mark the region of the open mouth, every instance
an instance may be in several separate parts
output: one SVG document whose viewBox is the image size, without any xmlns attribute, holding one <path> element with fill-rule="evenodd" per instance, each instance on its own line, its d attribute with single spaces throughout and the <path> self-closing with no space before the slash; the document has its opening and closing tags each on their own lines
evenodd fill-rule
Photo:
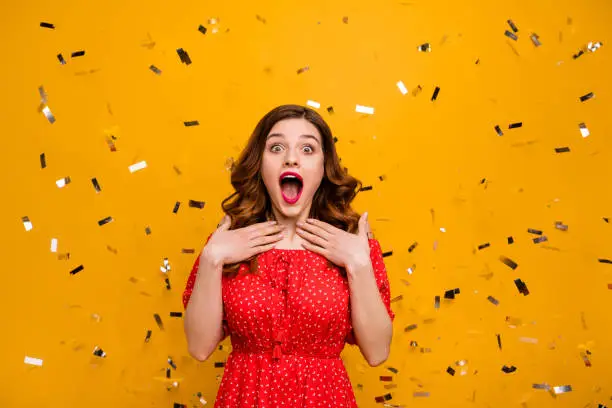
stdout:
<svg viewBox="0 0 612 408">
<path fill-rule="evenodd" d="M 303 188 L 303 181 L 300 175 L 296 173 L 290 172 L 286 172 L 281 175 L 280 181 L 281 193 L 286 203 L 292 204 L 296 203 L 299 199 L 301 195 Z"/>
</svg>

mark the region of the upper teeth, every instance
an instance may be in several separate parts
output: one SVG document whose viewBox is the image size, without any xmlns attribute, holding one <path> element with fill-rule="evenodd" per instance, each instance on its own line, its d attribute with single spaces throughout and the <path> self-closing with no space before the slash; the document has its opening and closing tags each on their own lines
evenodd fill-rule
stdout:
<svg viewBox="0 0 612 408">
<path fill-rule="evenodd" d="M 281 179 L 292 178 L 298 179 L 299 178 L 294 175 L 286 175 Z"/>
</svg>

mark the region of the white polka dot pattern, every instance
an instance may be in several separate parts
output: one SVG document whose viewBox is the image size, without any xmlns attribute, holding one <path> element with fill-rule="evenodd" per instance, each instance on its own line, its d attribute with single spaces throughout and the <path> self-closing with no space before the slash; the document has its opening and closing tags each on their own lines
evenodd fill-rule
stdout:
<svg viewBox="0 0 612 408">
<path fill-rule="evenodd" d="M 258 255 L 259 273 L 248 275 L 248 264 L 243 263 L 235 277 L 222 277 L 223 319 L 224 340 L 229 334 L 233 350 L 228 357 L 214 408 L 334 407 L 357 407 L 351 384 L 340 356 L 345 343 L 355 344 L 350 317 L 350 300 L 348 283 L 337 267 L 328 267 L 326 258 L 310 250 L 292 249 L 272 249 Z M 396 317 L 390 306 L 390 289 L 380 245 L 376 239 L 369 239 L 370 253 L 377 284 L 383 301 L 392 320 Z M 195 280 L 199 264 L 199 256 L 193 267 L 183 294 L 183 306 L 187 306 Z"/>
</svg>

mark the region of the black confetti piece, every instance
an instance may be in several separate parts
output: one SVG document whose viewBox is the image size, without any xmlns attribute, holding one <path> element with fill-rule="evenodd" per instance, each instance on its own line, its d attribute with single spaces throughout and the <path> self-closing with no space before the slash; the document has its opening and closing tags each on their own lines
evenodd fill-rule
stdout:
<svg viewBox="0 0 612 408">
<path fill-rule="evenodd" d="M 184 404 L 174 402 L 176 403 L 173 404 L 173 408 L 186 408 L 188 407 Z"/>
<path fill-rule="evenodd" d="M 192 62 L 187 52 L 185 51 L 182 48 L 176 49 L 181 61 L 187 65 L 191 64 Z"/>
<path fill-rule="evenodd" d="M 444 295 L 444 298 L 447 299 L 454 299 L 455 297 L 455 291 L 453 290 L 447 290 Z"/>
<path fill-rule="evenodd" d="M 511 236 L 510 235 L 507 239 L 509 245 L 514 243 L 514 238 Z"/>
<path fill-rule="evenodd" d="M 527 231 L 529 233 L 537 235 L 542 235 L 543 232 L 539 230 L 529 228 Z"/>
<path fill-rule="evenodd" d="M 336 137 L 334 137 L 333 140 L 334 144 L 338 142 L 338 138 Z"/>
<path fill-rule="evenodd" d="M 178 200 L 175 204 L 173 211 L 173 213 L 177 214 L 176 213 L 178 212 L 180 206 L 180 202 Z"/>
<path fill-rule="evenodd" d="M 500 258 L 499 258 L 501 261 L 502 262 L 509 267 L 514 270 L 518 267 L 518 264 L 516 263 L 512 260 L 511 259 L 504 256 L 500 256 Z"/>
<path fill-rule="evenodd" d="M 416 247 L 418 246 L 418 242 L 415 241 L 408 249 L 409 254 L 410 253 L 413 252 Z"/>
<path fill-rule="evenodd" d="M 375 397 L 375 401 L 378 403 L 383 403 L 392 399 L 392 398 L 391 394 L 384 394 L 386 395 L 380 396 Z"/>
<path fill-rule="evenodd" d="M 182 312 L 170 312 L 170 317 L 182 317 Z"/>
<path fill-rule="evenodd" d="M 379 380 L 382 382 L 389 382 L 393 381 L 393 377 L 391 376 L 379 376 Z"/>
<path fill-rule="evenodd" d="M 387 252 L 383 252 L 382 255 L 383 259 L 385 257 L 391 256 L 393 253 L 393 251 L 389 251 Z"/>
<path fill-rule="evenodd" d="M 46 160 L 45 153 L 41 153 L 43 154 L 40 154 L 40 161 L 41 167 L 42 169 L 46 168 Z"/>
<path fill-rule="evenodd" d="M 334 110 L 333 106 L 329 106 L 327 109 L 327 112 L 330 114 L 334 114 Z"/>
<path fill-rule="evenodd" d="M 435 101 L 437 99 L 440 89 L 440 87 L 436 86 L 436 87 L 431 98 L 431 101 Z"/>
<path fill-rule="evenodd" d="M 173 361 L 171 357 L 168 357 L 168 363 L 175 371 L 177 368 L 177 367 Z"/>
<path fill-rule="evenodd" d="M 509 125 L 509 129 L 519 128 L 522 127 L 522 122 L 515 122 L 517 123 L 512 123 Z"/>
<path fill-rule="evenodd" d="M 113 219 L 111 216 L 110 216 L 98 221 L 99 226 L 102 226 L 114 220 Z"/>
<path fill-rule="evenodd" d="M 563 224 L 564 223 L 560 221 L 556 221 L 558 222 L 555 222 L 555 228 L 560 229 L 558 230 L 566 231 L 568 230 L 568 226 Z"/>
<path fill-rule="evenodd" d="M 515 41 L 519 40 L 518 39 L 518 37 L 514 33 L 507 30 L 506 30 L 504 34 Z"/>
<path fill-rule="evenodd" d="M 496 125 L 494 129 L 495 129 L 495 130 L 499 136 L 503 136 L 503 132 L 499 125 Z"/>
<path fill-rule="evenodd" d="M 516 286 L 520 293 L 526 296 L 529 294 L 529 291 L 525 283 L 520 279 L 515 279 L 514 281 Z"/>
<path fill-rule="evenodd" d="M 501 351 L 502 347 L 501 334 L 496 334 L 498 346 L 498 347 Z"/>
<path fill-rule="evenodd" d="M 535 244 L 539 244 L 539 243 L 548 241 L 548 240 L 546 236 L 540 236 L 542 237 L 537 237 L 533 239 L 533 241 Z"/>
<path fill-rule="evenodd" d="M 96 178 L 92 178 L 92 180 L 91 180 L 95 190 L 97 191 L 95 192 L 100 192 L 101 190 L 101 188 Z"/>
<path fill-rule="evenodd" d="M 150 65 L 149 69 L 153 72 L 158 75 L 161 75 L 162 71 L 154 65 Z"/>
<path fill-rule="evenodd" d="M 435 296 L 434 303 L 434 305 L 435 309 L 439 309 L 440 305 L 440 296 Z"/>
<path fill-rule="evenodd" d="M 150 339 L 152 334 L 152 330 L 147 330 L 147 333 L 144 341 L 147 343 Z"/>
<path fill-rule="evenodd" d="M 78 57 L 83 56 L 85 55 L 85 51 L 83 50 L 79 50 L 81 51 L 76 51 L 71 54 L 71 57 L 74 58 Z"/>
<path fill-rule="evenodd" d="M 166 378 L 171 378 L 171 370 L 172 369 L 168 368 L 166 370 Z"/>
<path fill-rule="evenodd" d="M 503 372 L 509 374 L 507 373 L 512 373 L 516 371 L 518 369 L 514 366 L 509 367 L 505 365 L 502 368 L 502 370 Z"/>
<path fill-rule="evenodd" d="M 497 306 L 498 304 L 499 306 L 499 301 L 492 296 L 488 296 L 488 298 L 487 299 L 492 303 Z"/>
<path fill-rule="evenodd" d="M 199 126 L 199 121 L 195 120 L 193 121 L 185 121 L 184 124 L 187 127 L 195 126 Z"/>
<path fill-rule="evenodd" d="M 486 244 L 482 244 L 478 246 L 478 250 L 480 250 L 490 247 L 490 243 L 484 243 Z"/>
<path fill-rule="evenodd" d="M 604 222 L 609 223 L 609 218 L 605 217 L 603 217 Z"/>
<path fill-rule="evenodd" d="M 446 372 L 452 376 L 456 375 L 455 374 L 455 369 L 454 369 L 450 366 L 449 366 L 446 371 Z"/>
<path fill-rule="evenodd" d="M 514 24 L 512 20 L 508 19 L 507 22 L 515 34 L 517 31 L 518 33 L 518 29 L 515 24 Z"/>
<path fill-rule="evenodd" d="M 166 288 L 167 290 L 171 290 L 171 286 L 169 278 L 165 278 Z"/>
<path fill-rule="evenodd" d="M 154 313 L 154 318 L 157 324 L 160 329 L 160 330 L 164 330 L 164 326 L 160 316 L 156 313 L 155 315 Z"/>
<path fill-rule="evenodd" d="M 396 368 L 392 367 L 387 367 L 388 370 L 395 374 L 399 373 L 398 372 L 398 370 Z"/>
<path fill-rule="evenodd" d="M 150 235 L 151 234 L 151 230 L 150 226 L 147 226 L 145 229 L 145 233 L 146 235 Z"/>
<path fill-rule="evenodd" d="M 54 24 L 50 23 L 42 22 L 40 22 L 40 27 L 52 29 L 56 29 L 55 28 Z"/>
<path fill-rule="evenodd" d="M 79 266 L 71 271 L 70 272 L 71 275 L 74 275 L 78 273 L 84 269 L 84 267 L 83 265 L 79 265 Z"/>
<path fill-rule="evenodd" d="M 225 367 L 225 362 L 215 362 L 214 365 L 215 368 L 220 368 Z"/>
<path fill-rule="evenodd" d="M 205 205 L 205 202 L 201 201 L 191 200 L 189 200 L 189 207 L 203 209 Z"/>
<path fill-rule="evenodd" d="M 361 187 L 359 191 L 367 191 L 372 190 L 372 186 L 363 186 L 365 187 Z"/>
<path fill-rule="evenodd" d="M 612 264 L 612 260 L 603 258 L 600 258 L 597 260 L 601 263 Z"/>
<path fill-rule="evenodd" d="M 412 324 L 410 325 L 406 327 L 405 326 L 404 332 L 408 332 L 416 329 L 419 326 L 416 324 Z"/>
<path fill-rule="evenodd" d="M 66 64 L 66 62 L 64 58 L 61 53 L 57 55 L 57 57 L 61 64 L 64 65 Z"/>
<path fill-rule="evenodd" d="M 592 92 L 590 92 L 580 97 L 580 101 L 583 102 L 584 102 L 594 97 L 594 93 Z"/>
<path fill-rule="evenodd" d="M 555 148 L 556 153 L 563 153 L 570 152 L 570 148 L 568 147 L 561 147 L 559 148 Z"/>
<path fill-rule="evenodd" d="M 206 34 L 207 32 L 207 28 L 205 26 L 201 25 L 198 27 L 198 31 L 202 33 L 202 34 Z"/>
<path fill-rule="evenodd" d="M 530 37 L 534 45 L 537 47 L 541 46 L 541 42 L 539 41 L 539 37 L 536 33 L 532 33 Z"/>
<path fill-rule="evenodd" d="M 106 353 L 101 349 L 96 346 L 93 352 L 93 355 L 100 357 L 105 357 L 106 355 Z"/>
<path fill-rule="evenodd" d="M 577 59 L 578 58 L 584 54 L 584 50 L 579 50 L 579 52 L 573 55 L 573 59 Z"/>
<path fill-rule="evenodd" d="M 418 47 L 418 51 L 423 52 L 429 52 L 431 51 L 431 47 L 429 43 L 425 43 L 419 46 Z"/>
</svg>

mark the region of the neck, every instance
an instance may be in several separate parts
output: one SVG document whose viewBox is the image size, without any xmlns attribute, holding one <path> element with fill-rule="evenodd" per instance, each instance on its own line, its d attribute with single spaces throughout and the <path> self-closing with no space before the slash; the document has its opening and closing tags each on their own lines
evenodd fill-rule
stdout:
<svg viewBox="0 0 612 408">
<path fill-rule="evenodd" d="M 296 235 L 296 230 L 297 222 L 300 221 L 305 222 L 309 216 L 312 203 L 311 203 L 297 214 L 293 216 L 294 215 L 286 215 L 276 208 L 277 207 L 272 206 L 272 211 L 274 218 L 279 224 L 285 227 L 285 231 L 286 237 L 282 240 L 288 243 L 293 243 L 297 241 L 302 243 L 302 238 Z"/>
</svg>

